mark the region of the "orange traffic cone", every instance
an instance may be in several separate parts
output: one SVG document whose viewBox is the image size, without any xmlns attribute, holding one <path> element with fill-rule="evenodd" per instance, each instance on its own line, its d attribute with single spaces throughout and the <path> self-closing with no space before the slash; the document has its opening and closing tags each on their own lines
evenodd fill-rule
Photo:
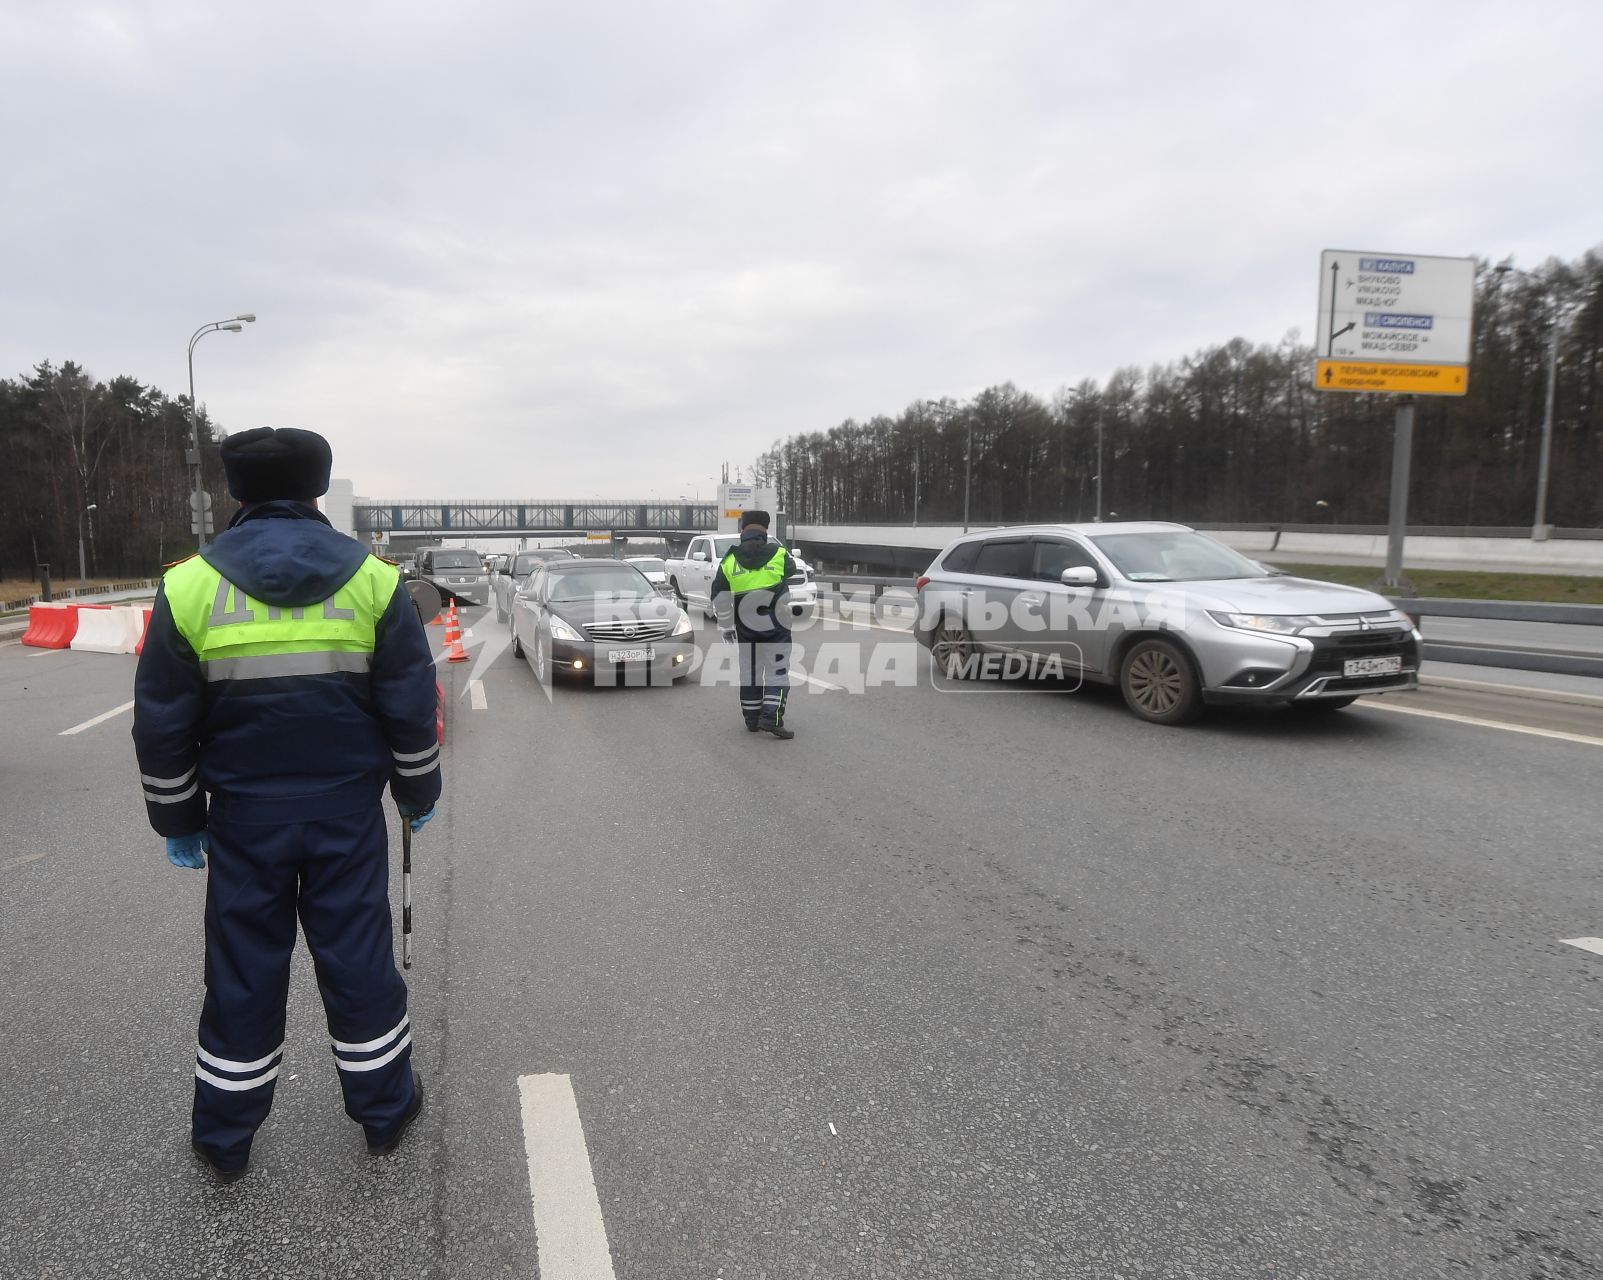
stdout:
<svg viewBox="0 0 1603 1280">
<path fill-rule="evenodd" d="M 444 639 L 447 646 L 447 661 L 452 663 L 467 661 L 469 656 L 462 645 L 462 634 L 453 600 L 450 609 Z"/>
</svg>

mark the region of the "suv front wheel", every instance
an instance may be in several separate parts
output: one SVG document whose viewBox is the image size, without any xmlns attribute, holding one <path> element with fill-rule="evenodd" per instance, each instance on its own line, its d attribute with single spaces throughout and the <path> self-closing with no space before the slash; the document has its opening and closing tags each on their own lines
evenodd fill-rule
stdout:
<svg viewBox="0 0 1603 1280">
<path fill-rule="evenodd" d="M 1143 720 L 1166 725 L 1181 725 L 1195 720 L 1203 710 L 1200 682 L 1188 655 L 1173 643 L 1159 638 L 1137 641 L 1126 653 L 1120 666 L 1120 690 L 1129 709 Z"/>
</svg>

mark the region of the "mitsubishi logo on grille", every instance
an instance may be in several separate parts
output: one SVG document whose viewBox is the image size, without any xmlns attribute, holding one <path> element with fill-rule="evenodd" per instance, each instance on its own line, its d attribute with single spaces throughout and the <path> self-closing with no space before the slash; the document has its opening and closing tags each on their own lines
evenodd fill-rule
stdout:
<svg viewBox="0 0 1603 1280">
<path fill-rule="evenodd" d="M 1374 629 L 1370 621 L 1367 617 L 1360 617 L 1359 622 L 1360 630 L 1367 631 Z"/>
</svg>

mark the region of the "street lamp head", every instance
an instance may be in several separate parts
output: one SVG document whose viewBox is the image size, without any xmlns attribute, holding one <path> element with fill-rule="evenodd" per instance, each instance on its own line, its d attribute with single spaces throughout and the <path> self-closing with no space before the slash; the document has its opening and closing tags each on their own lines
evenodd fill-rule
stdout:
<svg viewBox="0 0 1603 1280">
<path fill-rule="evenodd" d="M 258 317 L 253 313 L 245 313 L 235 317 L 235 320 L 247 323 L 254 323 Z"/>
<path fill-rule="evenodd" d="M 237 333 L 242 331 L 243 325 L 239 323 L 231 323 L 220 326 L 223 330 Z"/>
<path fill-rule="evenodd" d="M 86 511 L 93 511 L 98 509 L 98 504 L 92 503 L 85 507 Z"/>
</svg>

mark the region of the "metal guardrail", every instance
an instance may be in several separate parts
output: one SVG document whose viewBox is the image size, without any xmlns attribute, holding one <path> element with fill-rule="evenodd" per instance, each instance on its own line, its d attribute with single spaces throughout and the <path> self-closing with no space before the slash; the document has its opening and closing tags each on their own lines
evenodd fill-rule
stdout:
<svg viewBox="0 0 1603 1280">
<path fill-rule="evenodd" d="M 1563 675 L 1603 678 L 1603 656 L 1590 653 L 1513 644 L 1491 645 L 1426 638 L 1423 651 L 1425 660 Z M 1603 606 L 1511 601 L 1491 601 L 1433 598 L 1394 599 L 1391 603 L 1414 618 L 1443 617 L 1509 622 L 1603 627 Z"/>
<path fill-rule="evenodd" d="M 1531 645 L 1477 643 L 1426 639 L 1423 651 L 1425 660 L 1554 674 L 1603 678 L 1603 655 Z M 1440 598 L 1394 598 L 1392 604 L 1418 621 L 1429 616 L 1539 624 L 1603 626 L 1603 606 L 1521 601 L 1490 601 Z M 915 579 L 897 576 L 839 575 L 822 574 L 813 576 L 821 594 L 836 598 L 866 598 L 873 605 L 890 589 L 913 589 Z"/>
</svg>

